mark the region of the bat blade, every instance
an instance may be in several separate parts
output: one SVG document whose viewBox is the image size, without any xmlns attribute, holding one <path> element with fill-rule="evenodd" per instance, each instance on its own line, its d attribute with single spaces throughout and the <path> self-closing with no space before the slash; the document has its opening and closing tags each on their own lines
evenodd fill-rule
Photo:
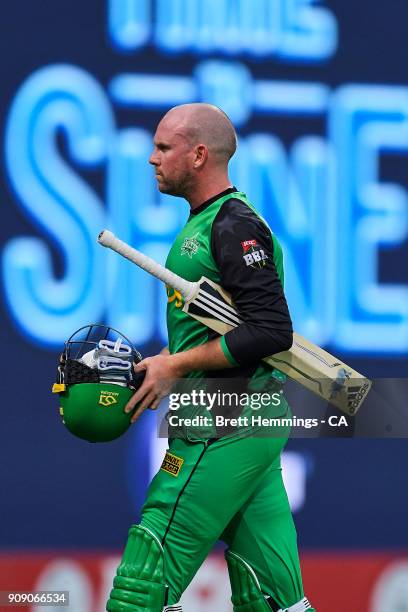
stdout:
<svg viewBox="0 0 408 612">
<path fill-rule="evenodd" d="M 266 358 L 266 362 L 287 374 L 291 378 L 299 382 L 304 386 L 344 412 L 349 415 L 354 416 L 361 406 L 373 383 L 361 374 L 326 351 L 298 334 L 294 332 L 292 348 L 288 351 L 278 353 Z"/>
<path fill-rule="evenodd" d="M 309 341 L 295 332 L 291 349 L 265 358 L 265 362 L 281 371 L 307 388 L 314 393 L 335 406 L 347 414 L 353 416 L 361 406 L 371 387 L 371 381 L 323 349 Z M 218 333 L 223 335 L 241 322 L 238 314 L 233 307 L 230 296 L 216 283 L 202 276 L 191 300 L 185 302 L 183 310 L 191 316 Z"/>
</svg>

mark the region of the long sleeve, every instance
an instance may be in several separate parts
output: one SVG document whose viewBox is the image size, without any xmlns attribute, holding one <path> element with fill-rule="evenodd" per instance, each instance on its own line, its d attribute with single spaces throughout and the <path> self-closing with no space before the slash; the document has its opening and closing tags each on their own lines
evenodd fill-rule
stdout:
<svg viewBox="0 0 408 612">
<path fill-rule="evenodd" d="M 246 365 L 255 363 L 264 357 L 291 348 L 293 337 L 292 324 L 282 285 L 281 253 L 276 252 L 279 247 L 275 245 L 269 229 L 250 207 L 239 199 L 230 199 L 224 203 L 213 222 L 211 239 L 212 253 L 220 272 L 220 285 L 229 292 L 244 323 L 227 333 L 221 340 L 222 347 L 227 358 L 235 365 Z"/>
</svg>

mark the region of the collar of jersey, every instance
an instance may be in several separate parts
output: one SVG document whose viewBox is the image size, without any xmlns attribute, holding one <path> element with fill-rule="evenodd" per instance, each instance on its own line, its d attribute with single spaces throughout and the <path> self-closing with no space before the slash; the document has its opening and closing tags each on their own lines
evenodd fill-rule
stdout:
<svg viewBox="0 0 408 612">
<path fill-rule="evenodd" d="M 234 193 L 238 191 L 236 187 L 235 186 L 228 188 L 225 190 L 209 199 L 197 207 L 193 210 L 190 211 L 190 214 L 194 215 L 194 216 L 198 214 L 204 210 L 219 199 L 230 193 Z"/>
</svg>

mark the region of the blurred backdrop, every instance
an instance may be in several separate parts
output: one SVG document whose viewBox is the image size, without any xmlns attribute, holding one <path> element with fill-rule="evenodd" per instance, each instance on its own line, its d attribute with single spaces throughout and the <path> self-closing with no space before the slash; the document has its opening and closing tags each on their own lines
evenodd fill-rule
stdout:
<svg viewBox="0 0 408 612">
<path fill-rule="evenodd" d="M 408 339 L 408 89 L 405 60 L 408 7 L 404 0 L 360 2 L 297 0 L 15 0 L 2 6 L 1 169 L 1 253 L 0 310 L 2 422 L 0 432 L 0 590 L 70 590 L 72 612 L 102 612 L 129 525 L 137 520 L 147 484 L 159 464 L 166 441 L 157 438 L 154 414 L 146 414 L 121 440 L 94 446 L 71 437 L 60 421 L 57 398 L 51 394 L 58 354 L 65 340 L 76 328 L 91 322 L 106 322 L 130 336 L 144 356 L 156 353 L 166 342 L 164 288 L 151 278 L 97 245 L 95 236 L 104 227 L 162 262 L 189 209 L 185 201 L 158 194 L 148 159 L 156 123 L 169 107 L 194 100 L 217 104 L 229 114 L 239 133 L 239 150 L 232 163 L 232 180 L 263 213 L 285 248 L 287 297 L 297 331 L 322 345 L 371 378 L 406 378 Z M 320 612 L 401 612 L 408 609 L 407 442 L 395 432 L 393 439 L 292 439 L 284 456 L 284 473 L 299 535 L 306 593 Z M 186 611 L 228 612 L 230 592 L 221 550 L 217 548 L 185 595 Z"/>
</svg>

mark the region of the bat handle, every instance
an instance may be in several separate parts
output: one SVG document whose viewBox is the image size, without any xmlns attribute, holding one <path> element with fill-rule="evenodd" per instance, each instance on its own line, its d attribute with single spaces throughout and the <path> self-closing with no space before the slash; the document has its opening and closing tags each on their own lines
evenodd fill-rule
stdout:
<svg viewBox="0 0 408 612">
<path fill-rule="evenodd" d="M 180 292 L 186 301 L 190 300 L 194 294 L 197 288 L 197 283 L 191 282 L 184 279 L 166 268 L 151 258 L 145 255 L 116 237 L 110 230 L 102 230 L 98 236 L 98 241 L 101 245 L 111 249 L 154 276 L 175 289 Z"/>
</svg>

